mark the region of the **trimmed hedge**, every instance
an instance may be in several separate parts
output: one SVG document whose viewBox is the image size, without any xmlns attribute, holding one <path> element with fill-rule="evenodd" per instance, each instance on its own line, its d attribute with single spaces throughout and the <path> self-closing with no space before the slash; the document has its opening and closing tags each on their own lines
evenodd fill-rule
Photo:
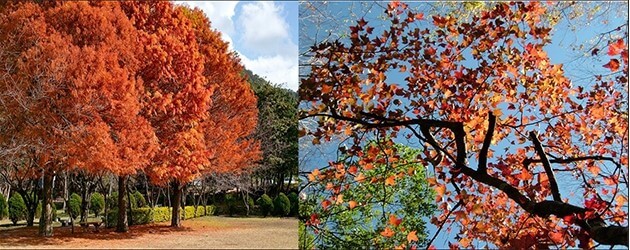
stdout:
<svg viewBox="0 0 630 250">
<path fill-rule="evenodd" d="M 135 208 L 131 210 L 132 216 L 132 224 L 136 225 L 153 223 L 169 221 L 171 220 L 172 209 L 168 207 L 159 207 L 153 208 L 145 207 L 143 208 Z M 205 206 L 207 207 L 200 206 L 196 209 L 192 206 L 187 206 L 180 210 L 180 215 L 182 219 L 188 219 L 197 217 L 213 215 L 215 210 L 215 206 Z M 107 227 L 115 227 L 117 223 L 118 210 L 114 209 L 108 213 Z M 183 209 L 187 210 L 186 211 L 186 217 L 184 218 L 183 213 Z"/>
</svg>

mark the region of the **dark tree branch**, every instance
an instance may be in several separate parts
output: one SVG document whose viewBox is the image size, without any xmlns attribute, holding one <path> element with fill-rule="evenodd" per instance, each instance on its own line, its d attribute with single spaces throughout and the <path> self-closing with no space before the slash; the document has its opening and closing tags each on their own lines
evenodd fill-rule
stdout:
<svg viewBox="0 0 630 250">
<path fill-rule="evenodd" d="M 466 135 L 461 122 L 453 122 L 425 119 L 413 119 L 396 121 L 384 118 L 378 119 L 376 115 L 370 114 L 371 119 L 376 119 L 381 122 L 371 122 L 360 118 L 342 116 L 331 110 L 331 114 L 311 114 L 300 117 L 300 119 L 305 119 L 311 117 L 328 117 L 340 120 L 351 122 L 362 125 L 367 128 L 378 128 L 395 127 L 413 125 L 419 125 L 423 131 L 433 127 L 444 128 L 448 128 L 454 133 L 457 151 L 456 164 L 456 168 L 457 172 L 465 175 L 476 181 L 500 190 L 527 212 L 537 216 L 545 218 L 551 215 L 558 217 L 580 214 L 584 215 L 587 209 L 562 202 L 560 198 L 556 182 L 551 169 L 549 161 L 535 133 L 530 133 L 541 159 L 540 161 L 546 164 L 546 172 L 552 174 L 549 177 L 550 184 L 553 180 L 552 193 L 557 191 L 557 198 L 554 193 L 554 201 L 546 201 L 536 202 L 531 200 L 521 193 L 519 189 L 500 179 L 477 171 L 467 166 L 466 161 L 466 149 L 465 141 Z M 576 224 L 588 232 L 591 238 L 601 244 L 612 245 L 623 245 L 628 246 L 628 227 L 620 226 L 607 226 L 602 217 L 596 216 L 595 218 L 583 219 L 578 219 Z M 438 143 L 434 139 L 435 144 L 429 143 L 440 148 Z M 560 162 L 564 159 L 555 159 L 554 162 Z M 573 159 L 574 161 L 579 158 L 568 158 L 563 160 Z M 428 142 L 432 139 L 426 138 Z"/>
<path fill-rule="evenodd" d="M 496 117 L 491 113 L 489 113 L 488 122 L 488 129 L 485 136 L 482 148 L 481 149 L 479 155 L 479 160 L 477 172 L 486 173 L 487 163 L 487 156 L 489 148 L 493 135 L 496 123 Z"/>
<path fill-rule="evenodd" d="M 529 134 L 530 139 L 534 144 L 536 150 L 540 158 L 544 168 L 549 181 L 552 195 L 555 201 L 561 202 L 561 198 L 557 182 L 555 178 L 554 174 L 549 161 L 543 147 L 538 138 L 537 134 L 533 130 Z"/>
</svg>

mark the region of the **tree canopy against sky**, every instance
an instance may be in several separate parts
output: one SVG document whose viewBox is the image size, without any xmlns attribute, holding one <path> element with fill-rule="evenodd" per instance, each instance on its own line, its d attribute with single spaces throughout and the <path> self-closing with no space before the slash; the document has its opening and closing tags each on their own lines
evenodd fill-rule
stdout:
<svg viewBox="0 0 630 250">
<path fill-rule="evenodd" d="M 152 181 L 159 184 L 170 183 L 174 191 L 173 204 L 172 226 L 180 226 L 179 203 L 183 186 L 205 172 L 217 172 L 234 171 L 247 166 L 258 158 L 258 145 L 247 136 L 255 129 L 257 120 L 256 99 L 245 78 L 241 76 L 242 67 L 235 55 L 228 52 L 226 43 L 220 39 L 219 33 L 210 29 L 208 20 L 200 10 L 190 10 L 185 7 L 176 7 L 170 2 L 154 2 L 148 3 L 124 2 L 124 9 L 140 33 L 139 40 L 143 43 L 145 50 L 140 58 L 144 63 L 139 73 L 145 84 L 144 108 L 142 114 L 150 121 L 156 132 L 161 148 L 148 169 L 148 173 Z"/>
<path fill-rule="evenodd" d="M 451 15 L 428 15 L 412 10 L 405 3 L 393 2 L 385 7 L 385 28 L 376 28 L 360 17 L 350 28 L 348 36 L 315 44 L 309 52 L 311 66 L 303 77 L 300 92 L 303 108 L 300 119 L 317 121 L 315 128 L 305 126 L 302 134 L 313 137 L 313 145 L 344 133 L 348 138 L 348 153 L 363 158 L 363 164 L 358 165 L 357 175 L 372 161 L 383 160 L 365 148 L 364 135 L 376 133 L 385 141 L 412 141 L 424 149 L 420 157 L 436 171 L 429 181 L 435 190 L 440 213 L 431 221 L 441 229 L 444 223 L 455 223 L 460 228 L 453 246 L 469 247 L 473 240 L 488 242 L 496 246 L 526 247 L 548 245 L 589 247 L 595 244 L 628 245 L 627 210 L 628 139 L 627 114 L 627 31 L 615 29 L 621 36 L 596 46 L 592 53 L 606 53 L 605 61 L 600 64 L 607 74 L 595 74 L 590 83 L 574 82 L 567 77 L 562 65 L 552 63 L 544 48 L 551 43 L 552 23 L 546 15 L 555 3 L 496 3 L 469 18 L 460 20 Z M 340 175 L 319 175 L 320 179 L 340 177 Z M 341 176 L 349 175 L 346 168 Z"/>
<path fill-rule="evenodd" d="M 137 68 L 135 30 L 117 4 L 81 2 L 43 5 L 28 2 L 9 6 L 2 14 L 1 28 L 3 73 L 1 81 L 2 97 L 3 147 L 5 164 L 24 164 L 23 158 L 33 160 L 37 163 L 29 165 L 38 169 L 43 169 L 44 179 L 43 197 L 45 210 L 40 221 L 40 234 L 47 236 L 52 235 L 51 217 L 52 179 L 56 172 L 77 167 L 92 171 L 110 171 L 119 175 L 134 173 L 146 163 L 157 145 L 153 131 L 146 120 L 139 116 L 140 104 L 137 95 L 141 85 L 136 81 L 135 72 Z M 43 173 L 33 169 L 34 179 Z"/>
<path fill-rule="evenodd" d="M 2 65 L 0 80 L 0 122 L 3 126 L 0 139 L 4 165 L 24 165 L 32 180 L 44 176 L 43 194 L 45 210 L 40 221 L 40 234 L 52 236 L 51 212 L 53 178 L 58 172 L 77 168 L 95 173 L 111 172 L 119 176 L 118 232 L 127 231 L 125 206 L 126 200 L 127 176 L 141 169 L 146 171 L 154 183 L 161 185 L 170 183 L 174 188 L 173 226 L 179 226 L 179 203 L 182 187 L 205 171 L 234 172 L 249 166 L 259 158 L 258 144 L 250 136 L 257 124 L 256 97 L 242 74 L 242 67 L 236 55 L 227 51 L 228 46 L 210 26 L 209 20 L 199 11 L 174 6 L 172 2 L 24 2 L 3 4 L 0 16 L 0 61 Z"/>
</svg>

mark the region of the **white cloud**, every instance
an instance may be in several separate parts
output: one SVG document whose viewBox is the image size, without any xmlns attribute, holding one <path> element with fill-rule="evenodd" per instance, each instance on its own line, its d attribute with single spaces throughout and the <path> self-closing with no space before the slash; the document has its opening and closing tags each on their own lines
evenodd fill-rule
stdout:
<svg viewBox="0 0 630 250">
<path fill-rule="evenodd" d="M 282 6 L 277 5 L 273 2 L 254 2 L 242 3 L 242 10 L 235 18 L 237 2 L 228 2 L 182 1 L 189 6 L 200 8 L 210 20 L 212 27 L 221 32 L 222 39 L 230 43 L 230 50 L 234 50 L 237 46 L 245 51 L 237 51 L 244 66 L 248 69 L 273 83 L 280 84 L 297 92 L 298 86 L 298 46 L 291 41 L 291 36 L 296 34 L 290 34 L 288 24 L 284 19 Z M 235 42 L 234 37 L 238 38 Z M 233 42 L 239 45 L 235 46 Z"/>
<path fill-rule="evenodd" d="M 237 21 L 238 29 L 243 33 L 239 41 L 248 49 L 258 53 L 262 52 L 273 53 L 282 53 L 286 51 L 286 45 L 290 43 L 289 30 L 289 26 L 282 16 L 282 6 L 277 6 L 272 2 L 252 2 L 243 5 L 241 14 L 238 17 Z"/>
<path fill-rule="evenodd" d="M 276 84 L 280 84 L 284 87 L 297 91 L 299 86 L 298 79 L 297 52 L 293 57 L 289 56 L 276 55 L 274 56 L 261 56 L 254 59 L 250 59 L 239 53 L 241 60 L 245 67 L 269 81 Z"/>
</svg>

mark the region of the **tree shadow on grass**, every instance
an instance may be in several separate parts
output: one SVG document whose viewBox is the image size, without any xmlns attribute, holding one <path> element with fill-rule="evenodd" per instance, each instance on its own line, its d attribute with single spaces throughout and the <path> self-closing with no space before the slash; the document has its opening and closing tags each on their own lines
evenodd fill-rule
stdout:
<svg viewBox="0 0 630 250">
<path fill-rule="evenodd" d="M 115 232 L 115 228 L 100 228 L 99 232 L 95 232 L 93 227 L 85 229 L 75 225 L 73 234 L 70 226 L 64 227 L 55 227 L 53 233 L 53 237 L 42 237 L 38 236 L 38 227 L 21 227 L 13 229 L 0 230 L 0 248 L 7 247 L 47 246 L 59 245 L 66 242 L 71 242 L 78 239 L 89 240 L 82 245 L 89 248 L 89 241 L 104 241 L 110 240 L 133 239 L 148 234 L 168 234 L 176 232 L 187 232 L 194 231 L 189 227 L 173 228 L 165 224 L 151 224 L 149 225 L 139 225 L 130 227 L 129 231 L 125 233 L 121 233 Z"/>
</svg>

